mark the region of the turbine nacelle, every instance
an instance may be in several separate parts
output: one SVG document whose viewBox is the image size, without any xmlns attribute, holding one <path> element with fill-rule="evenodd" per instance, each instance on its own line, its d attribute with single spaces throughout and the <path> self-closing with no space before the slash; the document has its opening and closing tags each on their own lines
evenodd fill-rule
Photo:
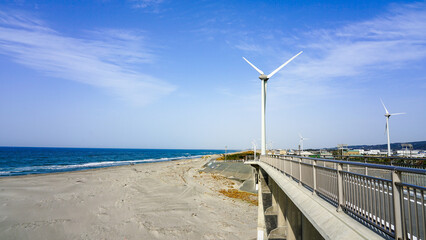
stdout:
<svg viewBox="0 0 426 240">
<path fill-rule="evenodd" d="M 385 111 L 385 115 L 383 115 L 387 118 L 388 118 L 393 115 L 401 115 L 406 113 L 394 113 L 390 114 L 383 102 L 382 99 L 380 99 Z"/>
<path fill-rule="evenodd" d="M 269 79 L 267 75 L 263 74 L 262 73 L 259 77 L 260 80 L 267 81 Z"/>
</svg>

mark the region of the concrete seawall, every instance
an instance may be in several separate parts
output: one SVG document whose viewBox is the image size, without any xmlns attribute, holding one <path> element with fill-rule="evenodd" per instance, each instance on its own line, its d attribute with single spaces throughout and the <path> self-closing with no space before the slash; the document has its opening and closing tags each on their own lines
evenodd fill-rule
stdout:
<svg viewBox="0 0 426 240">
<path fill-rule="evenodd" d="M 204 167 L 203 171 L 207 173 L 214 173 L 222 175 L 227 178 L 237 181 L 241 183 L 238 188 L 239 190 L 253 193 L 257 193 L 254 182 L 254 169 L 250 165 L 246 165 L 242 162 L 230 161 L 218 161 L 212 160 L 207 163 Z"/>
</svg>

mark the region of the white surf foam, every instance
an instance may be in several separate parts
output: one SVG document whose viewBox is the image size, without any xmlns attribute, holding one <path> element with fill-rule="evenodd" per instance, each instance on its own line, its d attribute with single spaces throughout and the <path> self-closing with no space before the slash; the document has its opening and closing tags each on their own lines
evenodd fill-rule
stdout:
<svg viewBox="0 0 426 240">
<path fill-rule="evenodd" d="M 39 173 L 45 173 L 70 170 L 77 170 L 91 168 L 109 167 L 113 166 L 117 166 L 150 162 L 158 162 L 178 160 L 183 159 L 187 159 L 198 158 L 203 155 L 195 155 L 193 156 L 185 156 L 169 158 L 151 159 L 132 160 L 118 161 L 91 162 L 79 164 L 57 165 L 33 166 L 20 167 L 9 169 L 11 168 L 5 169 L 0 169 L 0 176 L 7 176 L 20 174 Z"/>
</svg>

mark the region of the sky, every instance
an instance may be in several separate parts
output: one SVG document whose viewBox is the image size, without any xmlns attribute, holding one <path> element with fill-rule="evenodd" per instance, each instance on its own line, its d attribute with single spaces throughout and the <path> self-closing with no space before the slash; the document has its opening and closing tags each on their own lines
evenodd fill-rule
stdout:
<svg viewBox="0 0 426 240">
<path fill-rule="evenodd" d="M 407 114 L 390 117 L 390 142 L 426 141 L 426 1 L 292 1 L 231 1 L 227 0 L 203 1 L 140 0 L 48 1 L 7 0 L 0 3 L 0 146 L 140 148 L 239 149 L 250 148 L 253 141 L 260 145 L 260 122 L 261 84 L 258 73 L 241 58 L 246 58 L 267 74 L 299 52 L 303 52 L 268 81 L 266 114 L 267 142 L 270 148 L 297 148 L 300 134 L 309 139 L 304 142 L 304 148 L 334 147 L 338 144 L 386 144 L 384 109 L 379 99 L 382 99 L 390 113 L 403 112 Z"/>
</svg>

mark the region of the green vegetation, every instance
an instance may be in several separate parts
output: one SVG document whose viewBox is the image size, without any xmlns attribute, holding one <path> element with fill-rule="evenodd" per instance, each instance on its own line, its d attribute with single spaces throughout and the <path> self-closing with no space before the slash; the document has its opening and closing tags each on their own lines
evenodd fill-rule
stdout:
<svg viewBox="0 0 426 240">
<path fill-rule="evenodd" d="M 226 160 L 243 160 L 247 157 L 245 156 L 253 156 L 254 154 L 254 152 L 252 151 L 245 151 L 247 152 L 242 152 L 226 154 Z M 215 160 L 225 160 L 225 154 L 221 154 L 223 155 Z M 260 156 L 259 153 L 257 153 L 256 157 Z"/>
</svg>

